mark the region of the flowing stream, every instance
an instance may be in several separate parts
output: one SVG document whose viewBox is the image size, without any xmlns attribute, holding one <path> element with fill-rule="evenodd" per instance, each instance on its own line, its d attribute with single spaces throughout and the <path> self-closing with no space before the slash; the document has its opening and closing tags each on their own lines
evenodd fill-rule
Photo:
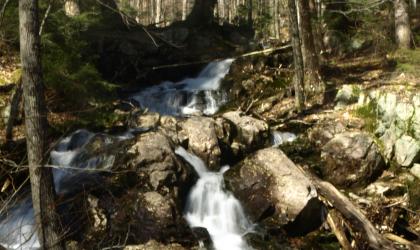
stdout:
<svg viewBox="0 0 420 250">
<path fill-rule="evenodd" d="M 224 190 L 223 183 L 223 173 L 228 167 L 222 168 L 221 172 L 212 172 L 208 171 L 202 160 L 181 148 L 177 148 L 176 152 L 193 166 L 200 177 L 190 193 L 185 213 L 186 218 L 191 227 L 206 227 L 212 239 L 214 247 L 218 250 L 250 249 L 242 236 L 252 229 L 252 225 L 247 219 L 239 202 L 232 194 Z M 81 129 L 62 139 L 50 154 L 50 164 L 56 166 L 53 170 L 54 182 L 57 193 L 61 195 L 79 191 L 84 187 L 97 184 L 101 173 L 96 170 L 107 170 L 112 166 L 114 159 L 112 146 L 121 141 L 131 138 L 138 131 L 134 128 L 124 134 L 113 136 L 100 133 L 94 133 Z M 226 100 L 226 94 L 220 90 L 221 82 L 230 69 L 233 59 L 228 59 L 210 63 L 202 70 L 196 78 L 187 78 L 179 82 L 165 82 L 145 89 L 131 96 L 143 107 L 162 114 L 177 115 L 181 116 L 195 114 L 213 115 Z M 39 242 L 37 237 L 31 198 L 29 192 L 20 195 L 20 199 L 6 211 L 0 211 L 0 245 L 8 249 L 39 249 Z"/>
<path fill-rule="evenodd" d="M 252 231 L 252 225 L 247 218 L 239 201 L 229 192 L 224 189 L 223 173 L 228 169 L 228 166 L 222 167 L 219 172 L 212 172 L 208 171 L 203 161 L 198 157 L 188 152 L 183 147 L 177 147 L 175 153 L 184 158 L 189 164 L 193 166 L 199 176 L 197 183 L 193 187 L 189 194 L 185 212 L 185 216 L 188 222 L 191 227 L 203 227 L 207 229 L 212 239 L 213 245 L 216 250 L 239 250 L 252 249 L 247 244 L 243 237 L 247 233 Z"/>
</svg>

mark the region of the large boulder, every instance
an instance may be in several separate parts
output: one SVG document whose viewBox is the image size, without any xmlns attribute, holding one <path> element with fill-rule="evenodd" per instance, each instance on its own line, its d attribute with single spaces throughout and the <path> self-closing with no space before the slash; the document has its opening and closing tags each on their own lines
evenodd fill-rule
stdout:
<svg viewBox="0 0 420 250">
<path fill-rule="evenodd" d="M 272 227 L 277 228 L 287 224 L 292 234 L 304 234 L 316 228 L 320 225 L 322 218 L 322 211 L 323 207 L 317 197 L 317 192 L 314 186 L 311 182 L 300 170 L 280 149 L 272 148 L 267 148 L 258 151 L 252 155 L 249 156 L 235 166 L 230 169 L 224 174 L 225 180 L 227 186 L 241 202 L 253 221 L 258 222 L 268 227 Z"/>
<path fill-rule="evenodd" d="M 269 127 L 267 123 L 261 120 L 256 119 L 250 116 L 243 115 L 240 111 L 232 111 L 223 114 L 223 117 L 233 123 L 234 127 L 236 130 L 236 137 L 234 137 L 233 142 L 231 146 L 235 154 L 250 152 L 254 150 L 262 147 L 269 144 L 270 135 L 269 131 Z"/>
<path fill-rule="evenodd" d="M 321 157 L 324 160 L 324 164 L 321 169 L 323 176 L 329 181 L 336 185 L 343 187 L 350 187 L 363 186 L 370 183 L 370 181 L 379 175 L 385 166 L 385 164 L 377 146 L 373 139 L 369 134 L 362 132 L 347 132 L 338 134 L 322 148 Z"/>
<path fill-rule="evenodd" d="M 117 149 L 112 170 L 114 174 L 107 176 L 100 185 L 108 192 L 99 192 L 95 199 L 89 198 L 88 203 L 90 207 L 89 214 L 92 219 L 87 221 L 86 231 L 90 236 L 85 245 L 88 249 L 98 242 L 109 244 L 118 239 L 129 235 L 128 241 L 136 244 L 145 243 L 153 239 L 161 242 L 176 241 L 193 245 L 197 243 L 186 221 L 183 217 L 183 209 L 187 194 L 196 177 L 194 170 L 179 160 L 173 152 L 174 146 L 169 138 L 161 132 L 149 132 L 138 135 Z"/>
<path fill-rule="evenodd" d="M 221 152 L 218 142 L 218 138 L 216 132 L 215 126 L 215 122 L 213 119 L 205 117 L 192 117 L 181 123 L 181 131 L 179 131 L 178 137 L 181 143 L 185 141 L 189 150 L 190 150 L 199 157 L 203 160 L 210 169 L 218 170 L 220 166 L 220 162 Z"/>
</svg>

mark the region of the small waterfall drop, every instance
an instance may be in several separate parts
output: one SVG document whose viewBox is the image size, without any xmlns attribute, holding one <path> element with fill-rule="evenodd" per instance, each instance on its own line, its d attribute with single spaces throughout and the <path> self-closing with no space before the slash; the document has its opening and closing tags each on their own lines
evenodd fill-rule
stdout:
<svg viewBox="0 0 420 250">
<path fill-rule="evenodd" d="M 202 113 L 206 115 L 211 115 L 217 112 L 220 106 L 226 102 L 226 94 L 219 90 L 221 81 L 227 74 L 234 59 L 224 59 L 226 60 L 211 62 L 194 78 L 187 78 L 178 82 L 165 81 L 158 85 L 149 87 L 133 95 L 132 98 L 138 102 L 142 108 L 147 108 L 151 111 L 169 115 L 189 115 Z"/>
<path fill-rule="evenodd" d="M 203 161 L 196 156 L 188 152 L 183 147 L 178 147 L 174 153 L 184 158 L 189 164 L 193 166 L 200 177 L 190 192 L 187 203 L 185 212 L 185 216 L 188 222 L 191 227 L 203 227 L 207 229 L 211 237 L 216 250 L 241 250 L 252 249 L 246 242 L 243 237 L 244 235 L 252 230 L 252 225 L 246 217 L 240 202 L 229 192 L 224 189 L 223 173 L 229 168 L 227 166 L 222 168 L 219 172 L 212 172 L 208 171 Z"/>
<path fill-rule="evenodd" d="M 271 142 L 273 147 L 276 147 L 283 144 L 287 142 L 293 142 L 297 137 L 295 134 L 288 132 L 272 131 L 271 134 Z"/>
</svg>

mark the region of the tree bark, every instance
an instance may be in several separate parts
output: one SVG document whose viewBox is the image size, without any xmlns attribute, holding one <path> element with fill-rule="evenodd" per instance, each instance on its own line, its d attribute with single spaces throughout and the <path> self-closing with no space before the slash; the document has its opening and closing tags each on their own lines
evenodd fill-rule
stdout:
<svg viewBox="0 0 420 250">
<path fill-rule="evenodd" d="M 6 133 L 5 137 L 6 141 L 12 141 L 13 139 L 13 128 L 18 117 L 19 113 L 19 104 L 21 103 L 22 93 L 23 92 L 22 87 L 21 81 L 19 79 L 19 81 L 16 85 L 16 89 L 12 95 L 10 103 L 9 116 L 7 120 L 6 127 Z"/>
<path fill-rule="evenodd" d="M 217 2 L 217 0 L 195 0 L 194 5 L 190 14 L 188 15 L 187 20 L 188 23 L 193 26 L 205 26 L 210 24 L 213 23 L 214 17 L 213 13 Z"/>
<path fill-rule="evenodd" d="M 38 236 L 42 249 L 63 249 L 60 243 L 59 224 L 59 218 L 55 211 L 55 194 L 51 169 L 44 166 L 44 157 L 46 146 L 46 128 L 47 122 L 42 80 L 40 57 L 40 45 L 38 11 L 38 0 L 19 0 L 20 51 L 22 70 L 22 79 L 24 103 L 26 136 L 28 156 L 28 161 L 31 185 L 32 199 L 35 216 L 35 220 L 38 226 L 37 231 Z"/>
<path fill-rule="evenodd" d="M 319 60 L 318 55 L 315 48 L 314 41 L 309 5 L 309 0 L 299 0 L 299 9 L 301 18 L 300 23 L 300 28 L 303 47 L 303 59 L 305 71 L 305 90 L 306 98 L 312 102 L 322 104 L 325 88 L 324 84 L 320 77 Z"/>
<path fill-rule="evenodd" d="M 395 31 L 396 41 L 399 48 L 410 48 L 411 46 L 411 37 L 412 35 L 410 26 L 410 22 L 408 12 L 408 5 L 406 1 L 407 0 L 394 0 L 395 26 Z"/>
<path fill-rule="evenodd" d="M 301 48 L 301 44 L 300 40 L 298 22 L 297 11 L 296 7 L 295 0 L 288 0 L 289 20 L 289 30 L 291 38 L 293 50 L 294 64 L 295 69 L 294 70 L 295 74 L 294 78 L 295 100 L 295 104 L 297 111 L 301 111 L 304 106 L 304 69 Z"/>
</svg>

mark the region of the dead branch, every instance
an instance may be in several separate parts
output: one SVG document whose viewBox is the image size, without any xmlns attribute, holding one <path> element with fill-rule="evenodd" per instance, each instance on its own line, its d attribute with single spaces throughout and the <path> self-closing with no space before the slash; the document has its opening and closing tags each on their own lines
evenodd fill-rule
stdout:
<svg viewBox="0 0 420 250">
<path fill-rule="evenodd" d="M 381 250 L 388 250 L 395 249 L 392 243 L 387 239 L 382 236 L 375 228 L 372 224 L 360 210 L 360 209 L 353 205 L 351 201 L 339 191 L 330 183 L 325 181 L 320 180 L 316 177 L 311 179 L 312 180 L 322 196 L 326 198 L 332 205 L 335 208 L 343 215 L 354 228 L 364 233 L 364 235 L 367 239 L 369 246 L 374 249 Z"/>
<path fill-rule="evenodd" d="M 43 18 L 40 25 L 39 32 L 39 36 L 41 36 L 43 31 L 43 28 L 45 24 L 46 20 L 47 19 L 51 9 L 52 5 L 52 3 L 51 5 L 52 1 L 50 1 L 46 10 Z"/>
<path fill-rule="evenodd" d="M 341 223 L 334 210 L 330 210 L 327 216 L 327 221 L 332 231 L 335 235 L 341 246 L 342 246 L 343 250 L 351 250 L 353 249 L 347 238 L 345 234 L 344 229 L 341 224 Z"/>
<path fill-rule="evenodd" d="M 14 83 L 10 83 L 5 85 L 0 86 L 0 93 L 6 93 L 10 91 L 14 88 L 16 84 Z"/>
</svg>

